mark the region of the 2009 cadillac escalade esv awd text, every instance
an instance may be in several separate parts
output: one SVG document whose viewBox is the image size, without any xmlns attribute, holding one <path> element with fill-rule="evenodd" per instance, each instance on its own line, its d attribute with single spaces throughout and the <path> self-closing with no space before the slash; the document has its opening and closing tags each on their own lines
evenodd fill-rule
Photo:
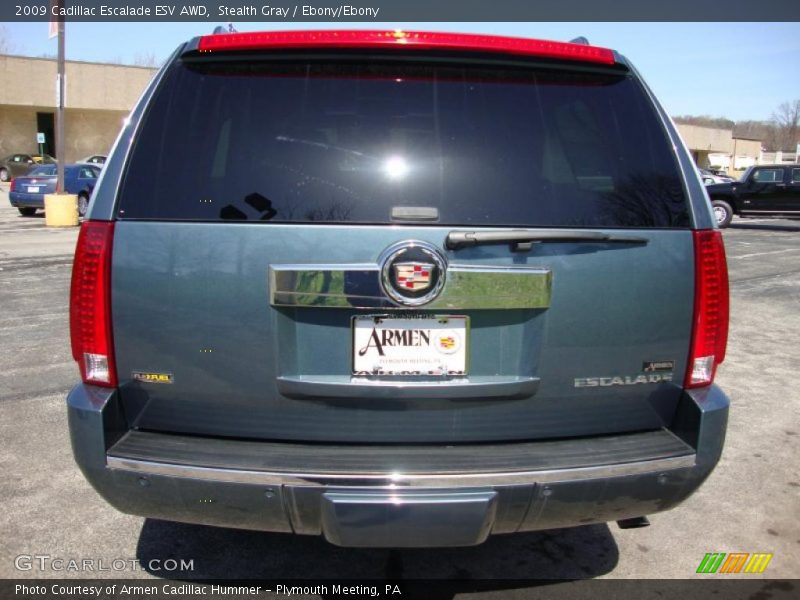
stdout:
<svg viewBox="0 0 800 600">
<path fill-rule="evenodd" d="M 151 83 L 124 127 L 99 181 L 77 245 L 71 293 L 72 350 L 84 380 L 67 397 L 75 460 L 96 490 L 120 511 L 162 519 L 312 535 L 346 546 L 452 546 L 477 544 L 495 534 L 631 519 L 672 508 L 696 491 L 715 466 L 722 451 L 729 401 L 712 380 L 725 355 L 728 321 L 727 271 L 723 243 L 696 171 L 671 122 L 627 59 L 612 51 L 583 44 L 471 35 L 366 31 L 219 34 L 195 39 L 180 47 Z"/>
</svg>

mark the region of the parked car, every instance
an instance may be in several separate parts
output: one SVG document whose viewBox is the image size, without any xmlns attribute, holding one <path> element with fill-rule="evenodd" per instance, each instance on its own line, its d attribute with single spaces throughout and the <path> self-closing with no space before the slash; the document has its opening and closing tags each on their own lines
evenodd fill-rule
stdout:
<svg viewBox="0 0 800 600">
<path fill-rule="evenodd" d="M 98 155 L 91 155 L 77 161 L 79 163 L 85 163 L 89 164 L 102 165 L 106 162 L 107 158 L 105 155 L 101 155 L 97 154 Z"/>
<path fill-rule="evenodd" d="M 718 182 L 712 177 L 707 175 L 705 175 L 701 174 L 701 179 L 704 185 L 711 185 Z"/>
<path fill-rule="evenodd" d="M 0 160 L 0 181 L 5 182 L 9 181 L 13 177 L 23 175 L 29 172 L 35 164 L 32 156 L 27 154 L 12 154 Z"/>
<path fill-rule="evenodd" d="M 699 170 L 702 180 L 705 185 L 709 185 L 717 183 L 727 183 L 735 181 L 735 178 L 725 175 L 721 175 L 710 171 L 706 169 L 700 168 Z"/>
<path fill-rule="evenodd" d="M 32 216 L 36 213 L 37 209 L 44 208 L 44 195 L 54 193 L 56 189 L 56 165 L 42 165 L 34 168 L 28 175 L 12 179 L 9 195 L 10 204 L 18 209 L 23 216 Z M 78 209 L 81 216 L 85 214 L 88 207 L 89 201 L 100 171 L 100 167 L 87 165 L 65 165 L 64 184 L 65 192 L 78 195 Z"/>
<path fill-rule="evenodd" d="M 181 46 L 135 107 L 98 185 L 76 247 L 71 293 L 71 347 L 83 380 L 67 395 L 68 417 L 75 460 L 98 493 L 123 512 L 161 519 L 314 535 L 344 546 L 456 546 L 477 544 L 494 534 L 619 521 L 621 526 L 644 525 L 648 514 L 673 508 L 697 490 L 720 459 L 730 401 L 713 380 L 725 354 L 728 320 L 727 273 L 723 243 L 704 190 L 672 123 L 626 58 L 610 50 L 581 44 L 447 33 L 333 31 L 227 34 L 198 37 Z"/>
<path fill-rule="evenodd" d="M 56 160 L 52 157 L 48 155 L 12 154 L 0 160 L 0 181 L 5 182 L 9 181 L 11 178 L 27 174 L 36 166 L 40 164 L 56 164 Z"/>
<path fill-rule="evenodd" d="M 800 218 L 800 165 L 785 164 L 783 165 L 761 165 L 749 168 L 740 181 L 722 184 L 710 185 L 707 189 L 718 225 L 725 228 L 729 225 L 734 215 L 741 217 L 755 217 Z"/>
</svg>

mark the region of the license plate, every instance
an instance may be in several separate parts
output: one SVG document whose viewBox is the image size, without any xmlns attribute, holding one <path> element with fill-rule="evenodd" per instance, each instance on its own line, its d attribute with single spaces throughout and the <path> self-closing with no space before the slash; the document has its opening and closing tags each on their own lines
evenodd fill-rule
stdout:
<svg viewBox="0 0 800 600">
<path fill-rule="evenodd" d="M 40 189 L 40 187 L 38 186 L 28 186 L 27 188 L 27 192 L 30 193 L 38 193 Z"/>
<path fill-rule="evenodd" d="M 465 316 L 444 316 L 398 317 L 387 315 L 354 316 L 352 325 L 353 333 L 353 374 L 362 376 L 373 375 L 396 376 L 425 376 L 466 375 L 469 337 L 469 318 Z"/>
</svg>

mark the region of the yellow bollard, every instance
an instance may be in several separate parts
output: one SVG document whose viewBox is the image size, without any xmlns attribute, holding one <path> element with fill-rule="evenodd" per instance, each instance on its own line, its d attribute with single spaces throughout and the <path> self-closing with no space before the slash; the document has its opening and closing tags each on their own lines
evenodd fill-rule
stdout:
<svg viewBox="0 0 800 600">
<path fill-rule="evenodd" d="M 47 227 L 74 227 L 79 225 L 78 202 L 77 195 L 67 194 L 47 194 L 44 196 L 45 214 L 45 222 Z"/>
</svg>

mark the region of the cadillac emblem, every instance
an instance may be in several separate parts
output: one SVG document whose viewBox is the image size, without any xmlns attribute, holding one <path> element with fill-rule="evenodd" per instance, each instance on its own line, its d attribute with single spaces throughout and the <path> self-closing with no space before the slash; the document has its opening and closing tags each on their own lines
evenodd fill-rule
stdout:
<svg viewBox="0 0 800 600">
<path fill-rule="evenodd" d="M 391 246 L 380 257 L 381 283 L 385 294 L 397 304 L 408 306 L 419 306 L 429 303 L 438 296 L 444 285 L 446 273 L 446 261 L 435 246 L 426 242 L 416 241 L 405 241 Z"/>
<path fill-rule="evenodd" d="M 394 287 L 415 291 L 423 291 L 429 288 L 431 283 L 431 274 L 437 267 L 432 263 L 406 262 L 404 263 L 396 263 L 393 265 L 394 271 Z"/>
</svg>

